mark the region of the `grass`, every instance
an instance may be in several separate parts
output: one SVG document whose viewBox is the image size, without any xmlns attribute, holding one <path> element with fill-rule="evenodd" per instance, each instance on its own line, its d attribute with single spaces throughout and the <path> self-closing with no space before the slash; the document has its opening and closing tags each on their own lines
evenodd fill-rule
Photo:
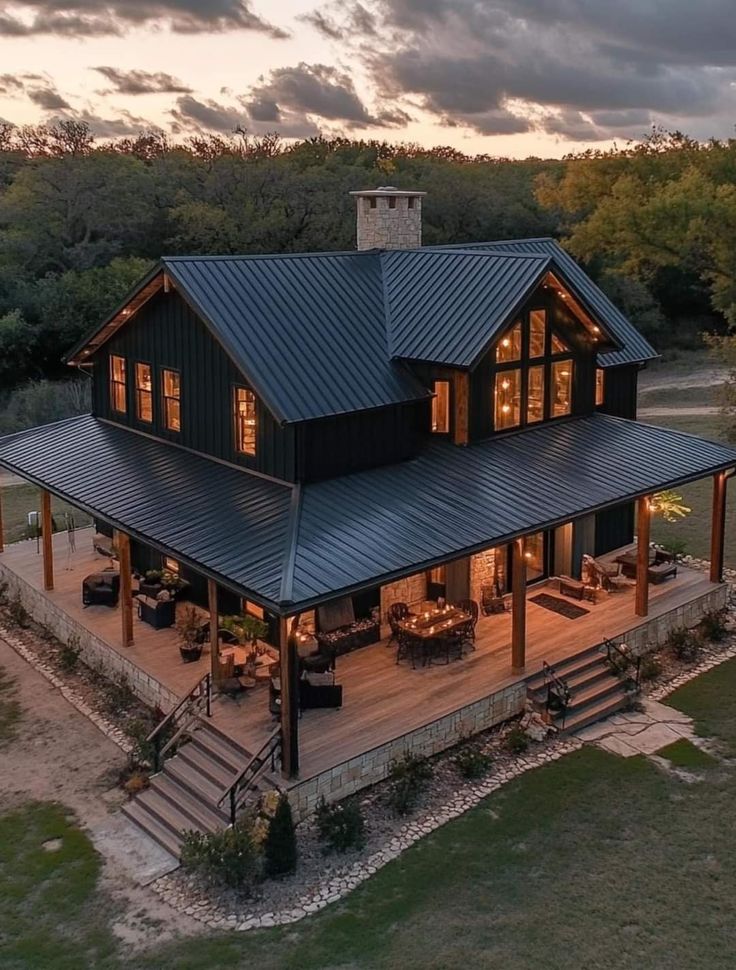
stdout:
<svg viewBox="0 0 736 970">
<path fill-rule="evenodd" d="M 679 387 L 675 389 L 667 387 L 662 387 L 649 390 L 644 386 L 639 393 L 638 403 L 640 408 L 660 407 L 667 408 L 706 406 L 718 406 L 718 386 L 692 387 Z"/>
<path fill-rule="evenodd" d="M 694 721 L 697 734 L 702 737 L 717 737 L 730 758 L 736 756 L 736 700 L 725 703 L 723 698 L 729 691 L 736 699 L 736 661 L 729 661 L 692 680 L 671 695 L 667 702 L 692 717 Z"/>
<path fill-rule="evenodd" d="M 21 709 L 16 697 L 16 686 L 14 681 L 7 673 L 4 668 L 0 666 L 0 746 L 12 740 L 16 733 L 17 726 L 21 716 Z"/>
<path fill-rule="evenodd" d="M 687 739 L 681 739 L 657 751 L 657 755 L 668 760 L 673 766 L 694 770 L 711 768 L 718 764 L 717 760 Z"/>
<path fill-rule="evenodd" d="M 4 533 L 6 542 L 13 542 L 28 537 L 28 530 L 27 517 L 29 512 L 40 510 L 40 502 L 38 489 L 29 485 L 12 485 L 3 488 L 1 497 L 3 505 L 3 521 Z M 52 496 L 52 514 L 57 520 L 57 527 L 63 527 L 63 517 L 64 512 L 74 512 L 76 524 L 78 528 L 91 524 L 91 520 L 89 516 L 63 501 Z"/>
</svg>

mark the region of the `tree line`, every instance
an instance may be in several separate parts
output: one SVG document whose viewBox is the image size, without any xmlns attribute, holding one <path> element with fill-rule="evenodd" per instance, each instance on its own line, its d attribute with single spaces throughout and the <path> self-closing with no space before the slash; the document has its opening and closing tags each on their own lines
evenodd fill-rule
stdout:
<svg viewBox="0 0 736 970">
<path fill-rule="evenodd" d="M 655 131 L 641 144 L 603 152 L 592 151 L 560 160 L 514 160 L 464 154 L 453 149 L 334 138 L 285 143 L 276 135 L 256 139 L 239 130 L 230 137 L 200 136 L 178 145 L 159 132 L 111 143 L 96 141 L 84 123 L 65 122 L 52 126 L 0 126 L 0 393 L 30 382 L 68 377 L 60 358 L 84 333 L 100 322 L 159 255 L 247 253 L 353 249 L 355 217 L 350 190 L 389 184 L 425 190 L 424 239 L 427 244 L 549 235 L 559 237 L 660 350 L 697 345 L 701 330 L 724 334 L 736 321 L 736 289 L 731 228 L 736 219 L 736 141 L 698 143 L 678 133 Z"/>
</svg>

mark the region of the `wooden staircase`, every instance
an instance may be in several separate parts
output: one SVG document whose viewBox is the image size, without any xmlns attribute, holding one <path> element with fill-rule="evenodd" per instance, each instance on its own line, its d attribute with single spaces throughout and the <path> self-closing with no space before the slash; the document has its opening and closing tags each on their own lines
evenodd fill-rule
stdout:
<svg viewBox="0 0 736 970">
<path fill-rule="evenodd" d="M 569 692 L 569 701 L 565 711 L 547 710 L 549 674 L 542 670 L 527 678 L 527 696 L 534 709 L 538 711 L 554 726 L 568 735 L 606 717 L 625 707 L 630 702 L 630 694 L 626 686 L 626 681 L 615 675 L 607 661 L 606 646 L 599 644 L 556 664 L 548 669 L 557 680 L 566 686 Z"/>
<path fill-rule="evenodd" d="M 188 830 L 209 833 L 224 829 L 231 823 L 228 802 L 219 803 L 232 784 L 243 774 L 244 768 L 253 762 L 252 754 L 204 719 L 199 719 L 175 754 L 164 762 L 163 770 L 151 777 L 150 787 L 122 806 L 123 813 L 175 857 L 179 859 L 184 833 Z M 279 787 L 279 782 L 262 770 L 254 781 L 258 791 Z"/>
</svg>

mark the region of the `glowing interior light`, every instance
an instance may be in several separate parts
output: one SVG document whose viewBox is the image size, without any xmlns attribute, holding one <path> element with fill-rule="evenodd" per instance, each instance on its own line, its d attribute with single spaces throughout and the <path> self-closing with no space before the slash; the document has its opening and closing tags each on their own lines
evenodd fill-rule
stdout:
<svg viewBox="0 0 736 970">
<path fill-rule="evenodd" d="M 503 405 L 502 408 L 502 412 L 505 413 L 509 413 L 511 409 L 509 405 Z"/>
<path fill-rule="evenodd" d="M 510 339 L 505 337 L 502 341 L 502 346 L 507 347 L 511 346 L 510 345 Z"/>
<path fill-rule="evenodd" d="M 508 380 L 504 380 L 502 383 L 502 388 L 504 389 L 508 389 L 510 385 L 510 383 Z"/>
</svg>

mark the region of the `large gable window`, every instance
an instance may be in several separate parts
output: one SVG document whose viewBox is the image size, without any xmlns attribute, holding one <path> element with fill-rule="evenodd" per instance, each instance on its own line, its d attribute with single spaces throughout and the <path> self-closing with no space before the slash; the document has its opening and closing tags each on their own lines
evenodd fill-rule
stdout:
<svg viewBox="0 0 736 970">
<path fill-rule="evenodd" d="M 495 430 L 500 431 L 533 424 L 571 414 L 573 405 L 574 383 L 574 362 L 572 349 L 566 341 L 553 331 L 545 309 L 534 309 L 500 338 L 495 347 L 495 372 L 493 380 L 493 414 Z"/>
<path fill-rule="evenodd" d="M 252 456 L 256 455 L 256 434 L 257 426 L 256 401 L 254 393 L 249 389 L 242 387 L 235 387 L 233 395 L 234 409 L 235 444 L 237 453 Z"/>
<path fill-rule="evenodd" d="M 136 412 L 136 417 L 141 421 L 148 423 L 153 423 L 153 393 L 152 370 L 151 365 L 145 363 L 137 362 L 135 368 Z"/>
<path fill-rule="evenodd" d="M 111 355 L 109 359 L 109 365 L 110 371 L 109 376 L 110 398 L 110 402 L 112 410 L 121 413 L 126 413 L 127 409 L 126 390 L 126 362 L 124 357 L 115 355 Z"/>
</svg>

